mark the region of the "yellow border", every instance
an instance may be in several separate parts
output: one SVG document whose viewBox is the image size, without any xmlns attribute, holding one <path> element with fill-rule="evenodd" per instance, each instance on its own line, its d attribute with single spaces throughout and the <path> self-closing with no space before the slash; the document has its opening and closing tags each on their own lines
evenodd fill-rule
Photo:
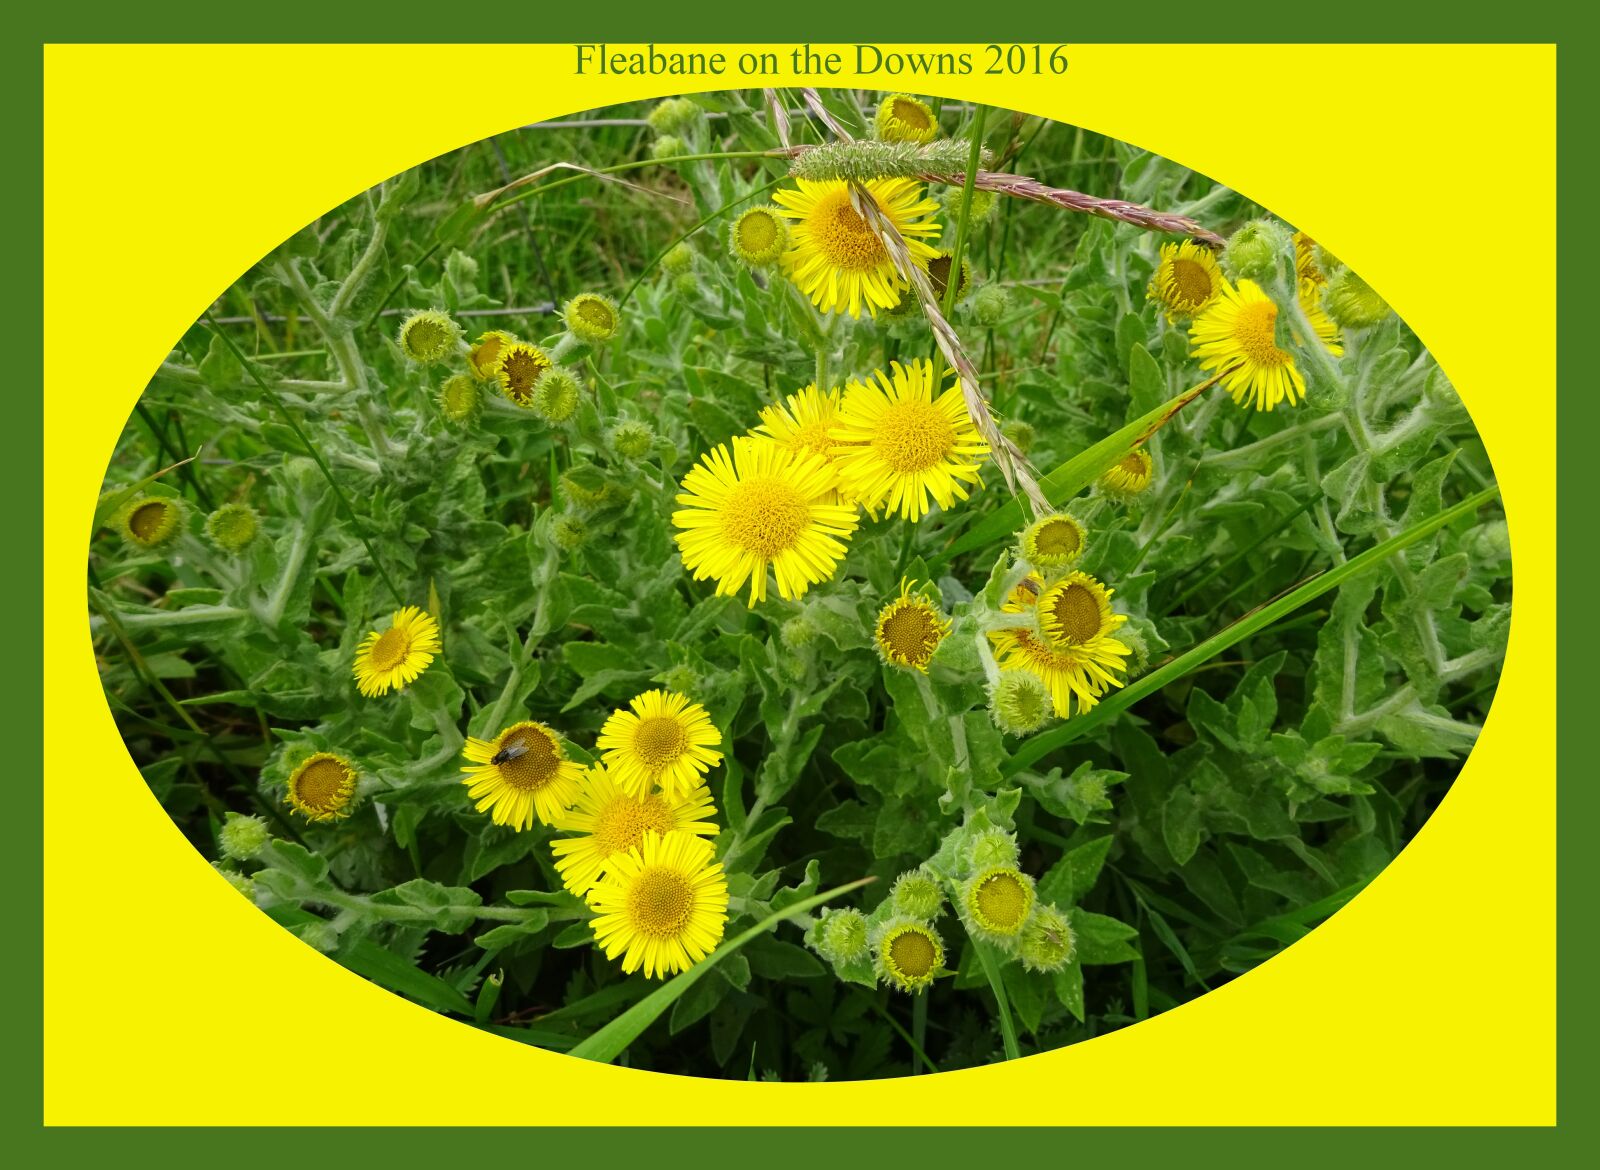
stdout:
<svg viewBox="0 0 1600 1170">
<path fill-rule="evenodd" d="M 1504 494 L 1514 544 L 1516 613 L 1503 682 L 1484 736 L 1445 803 L 1402 857 L 1344 911 L 1280 957 L 1204 998 L 1128 1030 L 1017 1063 L 912 1080 L 805 1085 L 694 1081 L 578 1062 L 475 1031 L 388 994 L 310 950 L 239 899 L 174 829 L 128 759 L 101 694 L 84 615 L 84 544 L 101 476 L 122 422 L 175 338 L 254 261 L 314 217 L 384 177 L 437 154 L 523 123 L 672 90 L 670 80 L 573 78 L 571 46 L 522 46 L 513 69 L 483 70 L 484 48 L 466 46 L 57 46 L 46 49 L 46 1120 L 51 1123 L 887 1123 L 1551 1123 L 1554 1119 L 1554 712 L 1549 697 L 1554 630 L 1554 47 L 1073 46 L 1066 78 L 871 80 L 1045 114 L 1140 144 L 1228 183 L 1309 232 L 1371 281 L 1415 328 L 1454 379 L 1487 442 Z M 338 1091 L 320 1106 L 295 1088 L 307 1076 Z M 234 102 L 242 78 L 271 101 Z M 431 87 L 458 95 L 450 101 L 414 98 Z"/>
</svg>

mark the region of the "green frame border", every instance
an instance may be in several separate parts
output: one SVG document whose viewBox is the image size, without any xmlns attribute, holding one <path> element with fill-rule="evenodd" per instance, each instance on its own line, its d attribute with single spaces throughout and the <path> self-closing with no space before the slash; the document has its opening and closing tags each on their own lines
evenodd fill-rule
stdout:
<svg viewBox="0 0 1600 1170">
<path fill-rule="evenodd" d="M 1581 989 L 1594 947 L 1583 927 L 1579 890 L 1600 888 L 1596 852 L 1587 841 L 1600 797 L 1591 781 L 1558 790 L 1560 922 L 1569 931 L 1558 958 L 1558 1125 L 1543 1130 L 1343 1129 L 1318 1131 L 1313 1154 L 1294 1129 L 936 1130 L 926 1142 L 903 1130 L 764 1129 L 693 1135 L 730 1143 L 746 1140 L 766 1165 L 814 1164 L 816 1157 L 897 1161 L 934 1145 L 941 1161 L 999 1153 L 1079 1158 L 1101 1152 L 1113 1158 L 1168 1152 L 1187 1161 L 1215 1156 L 1243 1166 L 1289 1156 L 1318 1165 L 1381 1152 L 1387 1161 L 1459 1151 L 1479 1158 L 1532 1149 L 1547 1157 L 1576 1153 L 1595 1126 L 1586 1106 L 1597 1044 L 1594 1000 Z M 334 7 L 321 0 L 280 0 L 268 8 L 238 11 L 188 0 L 159 7 L 78 5 L 70 14 L 29 14 L 13 21 L 6 49 L 15 147 L 42 161 L 42 46 L 48 43 L 282 41 L 289 32 L 319 43 L 389 42 L 398 30 L 426 29 L 439 41 L 521 37 L 556 43 L 602 39 L 591 23 L 504 0 L 479 0 L 466 21 L 445 19 L 446 9 L 405 0 Z M 1338 0 L 1324 7 L 1234 12 L 1168 0 L 1147 0 L 1129 17 L 1095 8 L 1053 20 L 1063 42 L 1173 42 L 1181 32 L 1202 33 L 1212 42 L 1322 41 L 1330 31 L 1386 43 L 1557 43 L 1558 106 L 1574 112 L 1597 103 L 1585 29 L 1539 0 L 1514 12 L 1450 10 L 1446 21 L 1381 0 Z M 284 1153 L 315 1162 L 394 1151 L 401 1166 L 434 1156 L 482 1158 L 503 1151 L 537 1159 L 599 1154 L 592 1131 L 321 1129 L 195 1129 L 181 1132 L 166 1128 L 150 1131 L 176 1165 L 216 1157 L 232 1168 L 280 1163 Z M 626 41 L 682 44 L 698 40 L 898 41 L 909 38 L 903 11 L 862 11 L 859 4 L 807 5 L 800 34 L 788 10 L 728 6 L 726 15 L 700 7 L 633 18 L 629 0 L 605 13 L 612 29 L 628 16 Z M 33 1010 L 43 993 L 41 965 L 23 949 L 0 973 L 11 1002 L 3 1032 L 15 1074 L 1 1114 L 20 1154 L 127 1153 L 131 1130 L 44 1128 L 42 1119 L 43 1018 Z M 26 671 L 13 669 L 0 680 L 11 743 L 28 756 L 4 821 L 3 888 L 18 893 L 8 927 L 42 938 L 42 809 L 43 695 Z M 1594 624 L 1578 620 L 1597 556 L 1593 540 L 1576 539 L 1557 576 L 1574 618 L 1557 663 L 1557 722 L 1580 721 L 1595 686 L 1585 668 L 1595 657 Z M 42 398 L 30 398 L 26 376 L 15 425 L 5 428 L 7 498 L 29 502 L 23 541 L 42 547 Z M 1586 390 L 1558 401 L 1558 492 L 1573 501 L 1596 487 L 1588 447 L 1600 406 Z M 996 14 L 942 2 L 918 7 L 919 26 L 947 41 L 965 24 L 972 40 L 1041 39 L 1038 16 L 1024 5 Z M 1593 319 L 1596 297 L 1584 265 L 1560 265 L 1558 327 L 1572 337 Z M 28 666 L 43 662 L 43 636 L 28 620 L 42 608 L 42 573 L 0 583 L 26 639 Z M 1582 149 L 1570 116 L 1558 119 L 1558 156 L 1575 148 L 1558 173 L 1558 201 L 1573 206 L 1596 163 Z M 606 1159 L 662 1153 L 691 1135 L 669 1130 L 625 1130 L 605 1135 Z M 43 222 L 42 185 L 4 191 L 15 225 Z M 42 307 L 14 280 L 4 295 L 13 302 L 11 316 L 43 330 Z M 1483 1020 L 1463 1020 L 1463 1028 L 1513 1026 L 1516 1007 L 1486 999 Z M 1575 744 L 1560 742 L 1557 768 L 1581 779 L 1586 762 Z M 1558 356 L 1558 377 L 1578 385 L 1580 353 L 1569 345 Z M 43 241 L 28 226 L 16 233 L 29 241 L 26 266 L 43 271 Z M 1515 264 L 1515 223 L 1508 223 L 1505 243 L 1488 254 L 1504 265 Z M 1486 981 L 1492 986 L 1494 963 L 1516 961 L 1510 945 L 1498 959 L 1491 943 Z M 243 1091 L 258 1091 L 243 1060 L 233 1071 Z M 42 372 L 42 352 L 23 353 L 24 372 Z M 85 850 L 116 836 L 101 827 L 86 836 Z M 117 858 L 85 856 L 85 863 L 114 866 Z"/>
</svg>

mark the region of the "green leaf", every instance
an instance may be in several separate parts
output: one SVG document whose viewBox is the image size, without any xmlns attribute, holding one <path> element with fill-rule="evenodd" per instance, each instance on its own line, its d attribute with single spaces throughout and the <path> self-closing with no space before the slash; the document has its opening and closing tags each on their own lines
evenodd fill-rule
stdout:
<svg viewBox="0 0 1600 1170">
<path fill-rule="evenodd" d="M 1098 878 L 1114 839 L 1112 835 L 1108 834 L 1068 851 L 1039 881 L 1038 892 L 1040 899 L 1064 909 L 1075 905 L 1092 889 Z"/>
</svg>

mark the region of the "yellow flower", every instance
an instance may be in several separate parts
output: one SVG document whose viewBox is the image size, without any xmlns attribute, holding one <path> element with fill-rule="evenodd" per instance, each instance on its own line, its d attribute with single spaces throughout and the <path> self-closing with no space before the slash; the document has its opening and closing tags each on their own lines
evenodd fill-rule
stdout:
<svg viewBox="0 0 1600 1170">
<path fill-rule="evenodd" d="M 1109 598 L 1113 592 L 1087 573 L 1074 572 L 1043 591 L 1036 602 L 1040 628 L 1049 643 L 1059 648 L 1085 646 L 1107 636 L 1127 621 L 1126 616 L 1112 612 Z"/>
<path fill-rule="evenodd" d="M 1318 339 L 1331 354 L 1338 356 L 1343 354 L 1341 330 L 1337 324 L 1323 306 L 1322 301 L 1323 285 L 1315 280 L 1303 279 L 1297 285 L 1297 297 L 1300 307 Z"/>
<path fill-rule="evenodd" d="M 564 745 L 550 728 L 533 720 L 514 723 L 489 742 L 469 736 L 462 753 L 473 765 L 462 769 L 466 775 L 462 781 L 479 812 L 489 811 L 493 823 L 522 831 L 531 828 L 536 817 L 543 824 L 553 824 L 580 797 L 583 769 L 578 763 L 567 758 Z"/>
<path fill-rule="evenodd" d="M 797 190 L 779 190 L 774 197 L 786 216 L 794 221 L 790 248 L 781 261 L 791 280 L 824 312 L 847 312 L 858 318 L 864 305 L 869 315 L 896 305 L 907 286 L 879 236 L 851 204 L 849 184 L 842 180 L 814 181 L 797 178 Z M 939 207 L 913 179 L 879 178 L 862 185 L 883 216 L 897 228 L 914 260 L 927 261 L 937 254 L 928 242 L 940 233 L 939 223 L 925 218 Z"/>
<path fill-rule="evenodd" d="M 893 362 L 890 374 L 874 371 L 877 382 L 852 382 L 846 387 L 833 437 L 840 444 L 834 455 L 844 492 L 874 512 L 881 507 L 916 521 L 930 509 L 929 496 L 945 509 L 969 495 L 964 485 L 980 483 L 979 470 L 989 451 L 972 422 L 959 384 L 953 384 L 935 399 L 932 361 L 924 360 L 907 368 Z"/>
<path fill-rule="evenodd" d="M 616 304 L 603 294 L 582 293 L 569 300 L 562 308 L 563 319 L 569 331 L 583 341 L 592 344 L 602 343 L 615 337 L 621 325 Z"/>
<path fill-rule="evenodd" d="M 1292 356 L 1276 344 L 1277 305 L 1250 279 L 1241 280 L 1236 289 L 1224 282 L 1221 294 L 1192 324 L 1190 334 L 1192 353 L 1199 358 L 1202 369 L 1223 371 L 1222 385 L 1238 403 L 1253 402 L 1257 410 L 1271 410 L 1284 400 L 1292 404 L 1305 397 L 1305 384 Z"/>
<path fill-rule="evenodd" d="M 765 436 L 796 457 L 811 454 L 821 456 L 832 468 L 835 449 L 840 445 L 830 434 L 838 419 L 840 391 L 837 387 L 822 393 L 814 383 L 786 397 L 784 402 L 763 407 L 760 411 L 761 424 L 749 433 L 753 436 Z M 841 502 L 836 491 L 831 502 Z"/>
<path fill-rule="evenodd" d="M 1296 232 L 1293 237 L 1295 250 L 1297 283 L 1303 281 L 1310 281 L 1318 285 L 1326 283 L 1328 278 L 1317 262 L 1317 242 L 1303 232 Z"/>
<path fill-rule="evenodd" d="M 993 867 L 977 874 L 967 882 L 962 895 L 962 903 L 968 928 L 991 941 L 1003 943 L 1020 933 L 1032 912 L 1035 898 L 1034 884 L 1031 878 L 1013 867 Z"/>
<path fill-rule="evenodd" d="M 910 594 L 910 582 L 902 578 L 900 595 L 881 609 L 874 626 L 874 639 L 880 658 L 887 664 L 926 672 L 929 661 L 951 627 L 941 611 L 923 598 Z"/>
<path fill-rule="evenodd" d="M 640 846 L 647 831 L 666 834 L 676 830 L 707 837 L 716 837 L 720 827 L 707 819 L 716 813 L 708 788 L 696 787 L 673 800 L 657 793 L 634 797 L 617 786 L 603 765 L 594 765 L 584 773 L 574 807 L 559 817 L 555 827 L 582 835 L 554 840 L 551 844 L 557 870 L 568 890 L 581 896 L 605 874 L 611 858 Z"/>
<path fill-rule="evenodd" d="M 468 352 L 468 364 L 476 379 L 486 381 L 497 377 L 500 361 L 507 348 L 518 343 L 517 338 L 503 331 L 493 330 L 482 334 Z"/>
<path fill-rule="evenodd" d="M 319 752 L 308 757 L 294 769 L 287 783 L 286 803 L 313 822 L 327 822 L 348 817 L 356 788 L 356 772 L 350 761 L 333 753 Z"/>
<path fill-rule="evenodd" d="M 944 952 L 939 935 L 930 925 L 917 919 L 899 918 L 889 920 L 878 930 L 875 945 L 875 966 L 879 976 L 904 992 L 918 992 L 933 982 L 943 968 Z"/>
<path fill-rule="evenodd" d="M 1125 671 L 1124 659 L 1132 652 L 1123 643 L 1107 635 L 1087 643 L 1066 645 L 1053 643 L 1035 629 L 1035 610 L 1045 586 L 1037 575 L 1031 575 L 1012 591 L 1002 608 L 1003 612 L 1029 615 L 1030 623 L 988 632 L 1000 668 L 1029 671 L 1049 689 L 1056 716 L 1069 718 L 1075 704 L 1079 714 L 1092 708 L 1108 688 L 1124 685 L 1113 671 Z M 1077 599 L 1061 603 L 1070 615 Z M 1063 583 L 1086 575 L 1073 573 Z"/>
<path fill-rule="evenodd" d="M 748 579 L 751 607 L 767 596 L 767 568 L 772 567 L 780 596 L 789 601 L 801 597 L 811 585 L 831 578 L 858 523 L 856 509 L 835 503 L 835 470 L 817 454 L 795 455 L 769 439 L 739 436 L 707 453 L 685 477 L 676 501 L 686 506 L 671 516 L 683 561 L 696 580 L 716 578 L 718 595 L 736 595 Z"/>
<path fill-rule="evenodd" d="M 1170 322 L 1194 316 L 1212 302 L 1220 293 L 1225 281 L 1215 256 L 1210 249 L 1187 239 L 1181 243 L 1168 243 L 1161 246 L 1159 265 L 1148 286 L 1147 296 L 1159 302 Z"/>
<path fill-rule="evenodd" d="M 734 257 L 751 268 L 762 268 L 777 262 L 789 245 L 789 227 L 781 212 L 775 207 L 761 205 L 748 209 L 739 215 L 729 229 L 729 248 Z"/>
<path fill-rule="evenodd" d="M 528 407 L 532 404 L 534 387 L 553 364 L 547 354 L 540 348 L 523 342 L 515 342 L 504 346 L 495 369 L 495 375 L 504 396 L 519 406 Z"/>
<path fill-rule="evenodd" d="M 1107 493 L 1115 496 L 1130 497 L 1143 493 L 1150 485 L 1153 474 L 1153 461 L 1147 450 L 1140 446 L 1131 451 L 1099 477 L 1099 486 Z"/>
<path fill-rule="evenodd" d="M 355 652 L 353 668 L 360 692 L 368 697 L 383 695 L 392 689 L 404 689 L 427 668 L 442 647 L 436 619 L 413 605 L 394 611 L 388 630 L 370 632 Z"/>
<path fill-rule="evenodd" d="M 721 735 L 703 706 L 674 691 L 652 690 L 630 700 L 631 711 L 616 709 L 606 721 L 596 742 L 617 785 L 632 797 L 644 798 L 657 784 L 670 801 L 683 799 L 702 783 L 704 773 L 721 761 Z"/>
<path fill-rule="evenodd" d="M 591 923 L 596 941 L 610 960 L 622 955 L 622 971 L 629 974 L 642 968 L 648 978 L 662 978 L 688 969 L 714 949 L 722 939 L 727 918 L 728 888 L 721 864 L 714 862 L 711 843 L 686 831 L 661 834 L 647 830 L 640 845 L 611 859 L 605 876 L 587 895 L 598 916 Z"/>
<path fill-rule="evenodd" d="M 1074 517 L 1065 513 L 1056 513 L 1037 519 L 1025 529 L 1020 540 L 1022 558 L 1037 569 L 1060 569 L 1072 564 L 1082 555 L 1086 540 L 1085 527 Z"/>
<path fill-rule="evenodd" d="M 878 139 L 888 142 L 907 142 L 925 145 L 939 135 L 938 121 L 930 107 L 919 99 L 906 94 L 891 94 L 881 101 L 876 112 L 875 123 Z"/>
</svg>

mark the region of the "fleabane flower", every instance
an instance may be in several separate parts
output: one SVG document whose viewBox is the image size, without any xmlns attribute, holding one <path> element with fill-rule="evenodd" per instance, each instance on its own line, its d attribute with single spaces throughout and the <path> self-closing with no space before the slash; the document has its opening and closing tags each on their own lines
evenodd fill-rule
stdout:
<svg viewBox="0 0 1600 1170">
<path fill-rule="evenodd" d="M 640 845 L 610 859 L 605 876 L 589 891 L 588 900 L 598 914 L 591 923 L 595 938 L 609 960 L 622 956 L 622 969 L 627 975 L 642 969 L 647 978 L 663 978 L 688 969 L 712 951 L 722 939 L 727 918 L 728 888 L 721 863 L 714 862 L 712 844 L 700 837 L 682 831 L 662 834 L 647 830 Z"/>
<path fill-rule="evenodd" d="M 981 483 L 979 472 L 990 452 L 971 419 L 959 382 L 937 393 L 932 361 L 924 360 L 908 367 L 894 362 L 888 373 L 877 371 L 865 382 L 851 382 L 846 388 L 832 435 L 838 444 L 834 456 L 844 492 L 873 512 L 882 509 L 916 522 L 929 511 L 933 502 L 946 509 L 968 496 L 967 485 Z"/>
<path fill-rule="evenodd" d="M 898 304 L 908 286 L 879 236 L 852 204 L 850 186 L 845 180 L 796 180 L 797 188 L 776 191 L 773 199 L 792 222 L 790 247 L 780 259 L 786 273 L 801 291 L 823 312 L 846 312 L 859 318 L 863 307 L 871 317 Z M 940 225 L 929 217 L 940 208 L 917 180 L 901 178 L 870 179 L 861 186 L 880 212 L 898 231 L 914 261 L 926 262 L 938 254 L 929 242 L 939 237 Z"/>
<path fill-rule="evenodd" d="M 839 420 L 840 390 L 835 387 L 822 392 L 814 383 L 786 396 L 783 401 L 762 407 L 759 413 L 761 423 L 749 433 L 753 437 L 766 437 L 794 456 L 818 455 L 835 471 L 835 451 L 841 445 L 832 437 L 832 430 Z M 836 491 L 834 502 L 846 502 L 838 499 Z"/>
<path fill-rule="evenodd" d="M 873 951 L 876 971 L 879 977 L 901 991 L 916 993 L 930 985 L 944 968 L 944 949 L 938 932 L 929 924 L 920 920 L 901 916 L 891 918 L 879 926 L 873 937 Z"/>
<path fill-rule="evenodd" d="M 919 99 L 907 94 L 897 93 L 884 97 L 876 110 L 875 127 L 878 139 L 888 142 L 907 142 L 919 144 L 930 142 L 939 135 L 939 124 L 930 106 Z"/>
<path fill-rule="evenodd" d="M 285 801 L 295 810 L 312 822 L 329 822 L 349 816 L 356 792 L 357 772 L 349 760 L 335 753 L 317 752 L 307 757 L 292 770 L 286 786 Z"/>
<path fill-rule="evenodd" d="M 911 591 L 914 582 L 902 578 L 900 594 L 881 609 L 874 624 L 873 637 L 880 659 L 888 665 L 925 672 L 932 657 L 952 626 L 940 609 L 922 596 Z"/>
<path fill-rule="evenodd" d="M 736 595 L 748 581 L 750 607 L 766 598 L 769 567 L 782 598 L 795 601 L 812 585 L 831 578 L 859 521 L 855 507 L 835 503 L 836 479 L 833 467 L 819 454 L 796 455 L 770 439 L 739 436 L 707 453 L 685 476 L 672 520 L 683 561 L 696 580 L 716 579 L 718 595 Z"/>
<path fill-rule="evenodd" d="M 462 780 L 478 812 L 488 812 L 493 823 L 521 831 L 532 828 L 535 821 L 552 825 L 579 799 L 583 767 L 569 758 L 560 739 L 547 725 L 534 721 L 521 721 L 503 730 L 492 741 L 468 737 L 462 753 L 469 762 Z"/>
<path fill-rule="evenodd" d="M 1170 322 L 1192 317 L 1206 307 L 1219 295 L 1226 282 L 1212 249 L 1188 240 L 1179 243 L 1166 243 L 1161 246 L 1158 266 L 1147 288 L 1147 297 L 1159 304 Z"/>
<path fill-rule="evenodd" d="M 580 896 L 594 886 L 606 872 L 612 858 L 640 847 L 646 832 L 665 834 L 680 830 L 698 836 L 715 837 L 720 828 L 709 819 L 716 811 L 709 791 L 704 785 L 681 793 L 673 799 L 655 791 L 642 796 L 631 795 L 618 786 L 603 765 L 593 765 L 583 775 L 573 807 L 559 816 L 555 827 L 577 835 L 551 841 L 556 868 L 568 890 Z"/>
<path fill-rule="evenodd" d="M 408 686 L 428 667 L 441 648 L 438 622 L 431 615 L 414 606 L 407 606 L 393 613 L 389 627 L 385 631 L 370 631 L 356 651 L 352 667 L 360 692 L 367 697 L 379 696 Z"/>
<path fill-rule="evenodd" d="M 629 710 L 616 709 L 601 728 L 596 744 L 613 779 L 624 792 L 643 798 L 657 786 L 672 800 L 682 799 L 700 785 L 706 772 L 721 761 L 721 734 L 703 706 L 678 693 L 654 689 L 630 700 Z"/>
</svg>

